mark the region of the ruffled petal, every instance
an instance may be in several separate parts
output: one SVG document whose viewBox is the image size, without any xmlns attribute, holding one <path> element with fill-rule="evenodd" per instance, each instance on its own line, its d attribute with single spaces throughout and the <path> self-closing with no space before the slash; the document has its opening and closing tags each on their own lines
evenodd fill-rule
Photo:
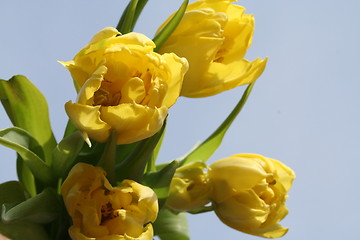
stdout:
<svg viewBox="0 0 360 240">
<path fill-rule="evenodd" d="M 167 68 L 168 76 L 166 79 L 167 81 L 167 85 L 166 94 L 163 100 L 162 105 L 163 105 L 169 108 L 175 103 L 179 95 L 182 88 L 184 75 L 187 71 L 189 67 L 189 65 L 186 59 L 184 58 L 180 58 L 176 55 L 173 53 L 168 53 L 170 54 L 165 54 L 162 56 L 163 60 L 167 63 L 163 66 Z"/>
<path fill-rule="evenodd" d="M 138 203 L 139 208 L 147 212 L 143 214 L 147 217 L 144 221 L 145 222 L 155 222 L 159 208 L 158 210 L 158 204 L 157 197 L 153 190 L 150 188 L 131 180 L 125 180 L 121 183 L 124 185 L 128 185 L 132 188 L 134 193 L 138 196 L 139 196 Z"/>
<path fill-rule="evenodd" d="M 121 104 L 117 106 L 101 107 L 101 119 L 113 127 L 113 128 L 117 133 L 117 144 L 126 144 L 138 141 L 144 139 L 153 135 L 158 131 L 159 131 L 167 114 L 167 107 L 164 106 L 160 108 L 152 108 L 145 106 L 137 104 Z"/>
<path fill-rule="evenodd" d="M 226 64 L 221 63 L 213 62 L 210 66 L 208 74 L 204 77 L 199 85 L 202 87 L 196 88 L 192 91 L 187 92 L 186 97 L 204 97 L 211 96 L 236 87 L 254 82 L 263 72 L 266 65 L 267 59 L 263 60 L 257 59 L 252 62 L 248 62 L 248 61 L 244 59 L 240 59 Z"/>
<path fill-rule="evenodd" d="M 230 197 L 234 195 L 238 192 L 250 189 L 254 187 L 269 175 L 262 167 L 262 166 L 251 158 L 239 157 L 235 155 L 231 157 L 219 160 L 210 165 L 209 176 L 210 179 L 213 183 L 213 191 L 212 198 L 217 202 L 222 202 Z"/>
<path fill-rule="evenodd" d="M 65 109 L 69 117 L 76 127 L 83 132 L 86 132 L 90 138 L 94 139 L 99 142 L 105 142 L 110 135 L 111 125 L 102 120 L 100 116 L 100 106 L 94 106 L 84 105 L 76 103 L 70 101 L 65 104 Z"/>
</svg>

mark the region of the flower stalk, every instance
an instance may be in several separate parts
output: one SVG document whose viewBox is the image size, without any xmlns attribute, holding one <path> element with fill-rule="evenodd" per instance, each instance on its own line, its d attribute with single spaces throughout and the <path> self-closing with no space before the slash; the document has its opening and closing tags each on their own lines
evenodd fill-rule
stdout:
<svg viewBox="0 0 360 240">
<path fill-rule="evenodd" d="M 103 169 L 104 169 L 107 174 L 107 178 L 111 185 L 116 185 L 115 165 L 116 153 L 116 138 L 117 140 L 116 134 L 118 134 L 114 131 L 113 130 L 106 144 L 103 152 L 99 162 L 97 165 Z"/>
</svg>

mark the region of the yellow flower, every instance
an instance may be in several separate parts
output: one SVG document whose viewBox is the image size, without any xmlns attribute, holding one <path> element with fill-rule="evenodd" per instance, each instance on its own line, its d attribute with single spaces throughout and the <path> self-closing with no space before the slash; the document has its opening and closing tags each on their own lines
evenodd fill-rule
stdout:
<svg viewBox="0 0 360 240">
<path fill-rule="evenodd" d="M 251 62 L 243 58 L 251 44 L 254 27 L 254 20 L 253 16 L 244 14 L 245 8 L 237 5 L 231 4 L 231 0 L 198 0 L 188 6 L 187 10 L 181 22 L 174 32 L 160 49 L 159 53 L 169 52 L 173 52 L 182 57 L 186 57 L 189 62 L 190 67 L 188 72 L 185 77 L 181 93 L 182 96 L 191 97 L 204 97 L 214 95 L 241 85 L 249 84 L 257 79 L 262 73 L 265 67 L 267 59 L 263 60 L 258 58 Z M 158 31 L 169 21 L 170 17 L 159 29 Z"/>
<path fill-rule="evenodd" d="M 144 35 L 139 33 L 130 33 L 122 35 L 114 28 L 108 27 L 97 33 L 86 47 L 79 52 L 72 61 L 62 63 L 71 73 L 76 87 L 79 91 L 76 104 L 70 101 L 65 104 L 65 108 L 69 117 L 78 129 L 96 141 L 103 142 L 107 140 L 112 130 L 117 132 L 117 144 L 125 144 L 135 142 L 150 137 L 160 129 L 170 107 L 175 103 L 179 95 L 184 75 L 188 67 L 186 59 L 177 57 L 174 53 L 160 55 L 152 51 L 155 45 L 152 41 Z"/>
<path fill-rule="evenodd" d="M 288 212 L 285 202 L 288 196 L 287 193 L 290 188 L 295 177 L 295 173 L 288 167 L 276 160 L 259 155 L 251 154 L 238 154 L 227 158 L 217 161 L 210 165 L 209 176 L 213 186 L 212 198 L 215 205 L 215 212 L 222 222 L 235 229 L 250 234 L 270 238 L 276 238 L 284 235 L 288 229 L 281 226 L 278 222 L 284 218 Z"/>
<path fill-rule="evenodd" d="M 170 187 L 169 196 L 166 203 L 168 207 L 178 211 L 188 211 L 205 205 L 210 202 L 210 195 L 211 187 L 209 183 L 207 174 L 206 170 L 207 168 L 205 163 L 201 162 L 196 162 L 183 166 L 177 169 L 171 182 Z"/>
<path fill-rule="evenodd" d="M 156 195 L 152 189 L 130 180 L 124 180 L 119 187 L 112 187 L 106 178 L 103 169 L 84 163 L 79 163 L 72 168 L 62 187 L 61 192 L 68 212 L 72 219 L 73 224 L 69 229 L 69 234 L 73 240 L 135 240 L 151 240 L 153 237 L 153 228 L 151 223 L 155 221 L 158 211 L 158 203 Z"/>
</svg>

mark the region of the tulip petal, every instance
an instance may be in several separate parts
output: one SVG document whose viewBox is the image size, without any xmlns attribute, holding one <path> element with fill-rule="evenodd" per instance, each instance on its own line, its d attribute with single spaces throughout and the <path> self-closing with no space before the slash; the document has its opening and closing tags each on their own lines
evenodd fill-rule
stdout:
<svg viewBox="0 0 360 240">
<path fill-rule="evenodd" d="M 188 6 L 188 10 L 190 11 L 191 10 L 203 8 L 210 8 L 215 9 L 220 12 L 226 12 L 228 6 L 233 2 L 238 0 L 198 0 Z"/>
<path fill-rule="evenodd" d="M 155 46 L 154 42 L 145 35 L 144 34 L 131 32 L 120 37 L 112 38 L 108 39 L 107 43 L 107 47 L 105 51 L 105 53 L 109 53 L 118 51 L 120 47 L 121 48 L 128 48 L 132 50 L 143 52 L 152 52 L 155 47 Z"/>
<path fill-rule="evenodd" d="M 239 230 L 245 233 L 246 233 L 250 234 L 267 238 L 278 238 L 283 236 L 288 232 L 288 228 L 285 228 L 279 224 L 275 224 L 268 227 L 261 228 L 247 229 L 237 229 Z"/>
<path fill-rule="evenodd" d="M 62 64 L 65 68 L 69 70 L 71 75 L 73 79 L 74 84 L 77 92 L 79 91 L 81 87 L 88 78 L 89 76 L 90 75 L 81 68 L 76 65 L 75 64 L 73 60 L 67 62 L 59 61 L 58 62 Z"/>
<path fill-rule="evenodd" d="M 76 127 L 80 130 L 87 133 L 89 137 L 94 139 L 99 142 L 103 142 L 107 140 L 110 135 L 111 126 L 100 118 L 100 106 L 94 106 L 84 105 L 76 103 L 70 101 L 65 104 L 65 109 L 69 117 Z"/>
<path fill-rule="evenodd" d="M 222 30 L 227 20 L 226 14 L 218 13 L 211 9 L 202 9 L 189 12 L 185 14 L 180 24 L 173 34 L 169 38 L 160 50 L 161 53 L 168 52 L 173 52 L 182 57 L 186 57 L 189 62 L 189 70 L 185 76 L 185 80 L 181 92 L 182 95 L 186 96 L 188 92 L 195 88 L 199 88 L 197 81 L 202 78 L 203 73 L 207 71 L 208 66 L 223 43 Z M 198 38 L 194 42 L 194 34 Z M 197 52 L 193 52 L 195 48 Z"/>
<path fill-rule="evenodd" d="M 96 43 L 106 39 L 110 38 L 119 34 L 121 34 L 115 28 L 111 27 L 107 27 L 102 30 L 96 33 L 90 41 L 87 46 L 89 46 Z"/>
<path fill-rule="evenodd" d="M 209 70 L 207 74 L 201 80 L 196 83 L 190 83 L 184 82 L 184 86 L 188 86 L 189 89 L 183 88 L 181 95 L 188 97 L 205 97 L 214 95 L 222 92 L 228 90 L 232 89 L 238 86 L 245 85 L 253 82 L 261 75 L 264 70 L 266 65 L 267 59 L 263 60 L 259 59 L 254 60 L 253 62 L 249 62 L 244 59 L 240 59 L 226 64 L 214 62 L 210 64 Z"/>
<path fill-rule="evenodd" d="M 170 54 L 163 54 L 163 58 L 166 63 L 164 67 L 166 67 L 169 74 L 168 78 L 167 79 L 167 89 L 165 97 L 163 101 L 163 105 L 169 108 L 175 103 L 180 93 L 182 86 L 184 76 L 187 71 L 189 67 L 189 65 L 186 59 L 184 58 L 180 58 L 173 53 L 168 53 Z"/>
<path fill-rule="evenodd" d="M 75 210 L 76 206 L 70 203 L 79 201 L 85 196 L 96 189 L 102 186 L 104 172 L 98 168 L 93 167 L 87 164 L 81 163 L 77 163 L 77 167 L 73 167 L 69 173 L 67 179 L 62 186 L 61 191 L 62 195 L 65 196 L 64 201 L 67 206 L 67 209 L 70 216 L 75 216 Z M 80 192 L 83 191 L 83 193 Z"/>
<path fill-rule="evenodd" d="M 227 16 L 223 13 L 216 12 L 209 8 L 202 9 L 186 12 L 180 24 L 172 35 L 168 39 L 164 45 L 160 50 L 161 53 L 169 52 L 173 52 L 182 57 L 186 57 L 190 62 L 190 66 L 200 63 L 205 66 L 211 62 L 223 42 L 223 29 L 227 21 Z M 194 72 L 200 70 L 196 67 L 194 67 Z"/>
<path fill-rule="evenodd" d="M 155 222 L 157 215 L 159 209 L 158 208 L 157 197 L 153 190 L 150 188 L 142 185 L 134 181 L 129 180 L 125 180 L 121 183 L 124 185 L 129 185 L 133 190 L 136 195 L 139 196 L 138 203 L 139 208 L 144 210 L 146 209 L 147 211 L 146 216 L 147 216 L 144 222 Z"/>
<path fill-rule="evenodd" d="M 262 223 L 266 221 L 270 210 L 268 206 L 252 191 L 245 192 L 241 192 L 234 197 L 228 199 L 224 202 L 217 204 L 216 205 L 215 211 L 220 220 L 231 227 L 236 229 L 241 228 L 257 228 L 261 227 Z"/>
<path fill-rule="evenodd" d="M 71 226 L 68 231 L 70 236 L 72 240 L 96 240 L 99 238 L 88 237 L 81 233 L 80 227 Z"/>
<path fill-rule="evenodd" d="M 245 8 L 235 5 L 230 5 L 227 10 L 227 15 L 229 16 L 229 20 L 225 27 L 224 32 L 225 40 L 222 48 L 226 50 L 224 58 L 230 61 L 237 59 L 244 58 L 247 50 L 251 45 L 252 41 L 252 37 L 254 32 L 254 18 L 252 15 L 248 15 L 244 14 Z"/>
<path fill-rule="evenodd" d="M 179 38 L 179 43 L 175 46 L 165 44 L 163 48 L 161 48 L 161 52 L 173 52 L 179 56 L 186 57 L 189 63 L 189 70 L 185 75 L 183 84 L 181 90 L 181 95 L 186 96 L 191 95 L 192 91 L 197 91 L 202 88 L 202 81 L 204 72 L 207 72 L 208 66 L 212 60 L 223 41 L 222 39 L 213 39 L 209 42 L 209 38 L 205 38 L 205 37 L 197 39 L 196 43 L 194 43 L 194 38 L 190 37 Z M 180 42 L 184 43 L 188 43 L 181 45 Z M 196 49 L 196 52 L 193 50 Z"/>
<path fill-rule="evenodd" d="M 186 97 L 202 97 L 211 96 L 227 90 L 229 90 L 238 86 L 245 85 L 253 82 L 262 74 L 264 70 L 266 65 L 267 59 L 263 60 L 259 59 L 249 62 L 244 59 L 238 59 L 240 60 L 230 62 L 225 64 L 216 62 L 211 63 L 207 75 L 205 75 L 201 82 L 202 83 L 198 83 L 200 87 L 186 93 Z"/>
<path fill-rule="evenodd" d="M 211 183 L 208 178 L 207 173 L 207 165 L 203 162 L 193 162 L 178 168 L 175 173 L 171 182 L 170 187 L 169 196 L 166 202 L 167 206 L 177 211 L 190 211 L 199 208 L 203 207 L 211 201 L 210 196 L 212 188 Z"/>
<path fill-rule="evenodd" d="M 84 84 L 81 88 L 78 95 L 77 103 L 87 105 L 93 105 L 94 103 L 94 93 L 101 87 L 101 83 L 103 80 L 103 76 L 107 73 L 107 69 L 104 65 L 100 65 L 98 68 Z"/>
<path fill-rule="evenodd" d="M 272 162 L 275 166 L 276 172 L 278 176 L 279 180 L 284 187 L 286 192 L 289 191 L 295 178 L 295 173 L 292 169 L 288 167 L 284 164 L 277 160 L 273 159 L 271 159 Z"/>
<path fill-rule="evenodd" d="M 137 104 L 121 104 L 117 106 L 101 107 L 101 119 L 106 122 L 110 125 L 116 130 L 118 138 L 117 144 L 126 144 L 138 141 L 146 138 L 151 136 L 159 131 L 167 114 L 167 109 L 165 106 L 158 108 L 152 108 L 145 106 Z"/>
<path fill-rule="evenodd" d="M 262 166 L 251 158 L 240 157 L 236 156 L 219 160 L 210 165 L 209 177 L 213 182 L 213 199 L 217 202 L 221 202 L 235 194 L 240 191 L 247 190 L 257 185 L 260 181 L 269 175 L 263 170 Z M 241 174 L 238 172 L 241 171 Z"/>
<path fill-rule="evenodd" d="M 144 82 L 139 78 L 135 77 L 130 79 L 125 83 L 121 89 L 121 97 L 120 104 L 123 103 L 131 103 L 135 100 L 135 103 L 140 103 L 144 98 L 146 93 L 145 92 Z"/>
<path fill-rule="evenodd" d="M 273 225 L 278 223 L 280 221 L 285 217 L 287 216 L 288 212 L 288 210 L 285 203 L 285 199 L 284 198 L 283 202 L 279 202 L 270 206 L 271 208 L 270 213 L 267 219 L 267 221 L 262 224 L 263 229 L 264 228 L 269 227 Z"/>
</svg>

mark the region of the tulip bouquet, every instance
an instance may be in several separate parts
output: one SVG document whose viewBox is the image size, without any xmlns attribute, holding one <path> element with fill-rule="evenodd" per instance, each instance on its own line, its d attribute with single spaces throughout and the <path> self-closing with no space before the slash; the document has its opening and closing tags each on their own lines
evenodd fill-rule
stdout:
<svg viewBox="0 0 360 240">
<path fill-rule="evenodd" d="M 213 210 L 222 222 L 232 228 L 245 233 L 268 238 L 282 237 L 288 230 L 277 223 L 288 214 L 285 202 L 295 174 L 291 169 L 277 160 L 254 154 L 238 154 L 216 161 L 208 166 L 206 162 L 220 145 L 226 132 L 244 105 L 256 80 L 263 72 L 267 59 L 245 60 L 244 55 L 251 44 L 254 26 L 254 16 L 245 14 L 245 8 L 235 4 L 230 0 L 198 0 L 190 4 L 185 0 L 178 10 L 160 26 L 153 39 L 133 31 L 136 22 L 148 0 L 130 0 L 116 28 L 107 27 L 95 34 L 88 44 L 70 61 L 60 62 L 71 74 L 77 94 L 76 100 L 65 103 L 65 109 L 69 119 L 63 138 L 57 142 L 51 129 L 46 101 L 42 94 L 26 77 L 18 75 L 8 80 L 0 80 L 0 100 L 14 126 L 0 131 L 0 144 L 17 151 L 17 172 L 19 180 L 0 184 L 0 203 L 2 207 L 0 227 L 1 235 L 10 239 L 103 240 L 128 239 L 150 240 L 156 237 L 163 240 L 189 239 L 187 228 L 186 213 L 199 214 Z M 165 132 L 168 110 L 180 96 L 193 98 L 208 97 L 241 85 L 248 85 L 241 98 L 231 113 L 215 131 L 183 157 L 164 164 L 157 164 L 156 160 Z"/>
</svg>

